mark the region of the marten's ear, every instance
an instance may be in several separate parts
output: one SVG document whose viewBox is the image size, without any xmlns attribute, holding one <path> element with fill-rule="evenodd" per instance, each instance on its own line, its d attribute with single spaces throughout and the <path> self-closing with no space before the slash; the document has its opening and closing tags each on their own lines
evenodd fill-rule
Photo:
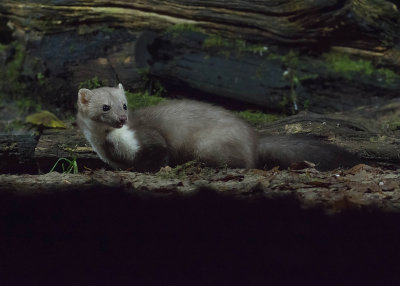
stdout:
<svg viewBox="0 0 400 286">
<path fill-rule="evenodd" d="M 83 109 L 87 106 L 93 95 L 93 92 L 88 89 L 82 88 L 84 89 L 80 89 L 78 93 L 78 107 Z"/>
<path fill-rule="evenodd" d="M 119 89 L 124 90 L 123 86 L 120 82 L 118 85 L 118 87 Z"/>
</svg>

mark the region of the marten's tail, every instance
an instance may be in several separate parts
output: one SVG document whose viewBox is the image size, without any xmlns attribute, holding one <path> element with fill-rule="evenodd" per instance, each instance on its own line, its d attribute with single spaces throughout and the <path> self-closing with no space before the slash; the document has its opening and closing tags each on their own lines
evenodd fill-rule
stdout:
<svg viewBox="0 0 400 286">
<path fill-rule="evenodd" d="M 344 149 L 329 143 L 319 137 L 311 135 L 279 135 L 275 136 L 271 135 L 260 138 L 259 149 L 258 168 L 265 169 L 271 169 L 272 167 L 279 166 L 283 169 L 287 168 L 292 164 L 297 162 L 308 161 L 313 163 L 317 166 L 315 168 L 322 171 L 330 170 L 341 167 L 351 167 L 360 162 L 359 158 L 354 154 Z"/>
</svg>

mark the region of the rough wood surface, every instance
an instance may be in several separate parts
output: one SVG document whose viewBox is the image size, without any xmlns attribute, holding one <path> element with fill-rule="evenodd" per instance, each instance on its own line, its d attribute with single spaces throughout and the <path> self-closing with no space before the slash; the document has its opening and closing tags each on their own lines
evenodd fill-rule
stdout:
<svg viewBox="0 0 400 286">
<path fill-rule="evenodd" d="M 0 175 L 0 219 L 1 285 L 8 285 L 78 285 L 91 281 L 107 285 L 266 285 L 306 285 L 310 282 L 316 285 L 388 285 L 396 285 L 399 277 L 398 269 L 400 232 L 399 227 L 399 175 L 363 166 L 346 173 L 332 173 L 328 180 L 318 180 L 319 174 L 312 171 L 245 173 L 241 170 L 221 170 L 211 176 L 211 181 L 195 172 L 186 179 L 173 178 L 155 181 L 155 176 L 123 172 L 98 172 L 73 175 L 54 173 L 37 176 L 18 176 Z M 186 192 L 194 189 L 197 184 L 199 191 Z M 250 191 L 244 193 L 238 186 Z M 318 210 L 321 205 L 327 209 Z M 210 189 L 218 186 L 218 191 Z"/>
<path fill-rule="evenodd" d="M 101 0 L 91 1 L 80 0 L 72 1 L 47 1 L 43 0 L 29 1 L 15 1 L 5 0 L 0 3 L 0 13 L 11 19 L 14 24 L 26 28 L 41 31 L 58 31 L 73 30 L 77 25 L 99 23 L 110 23 L 114 26 L 120 26 L 137 29 L 162 29 L 177 23 L 193 23 L 209 30 L 221 32 L 235 38 L 240 34 L 243 39 L 261 42 L 271 40 L 287 43 L 314 43 L 322 39 L 328 40 L 334 36 L 339 35 L 338 45 L 360 46 L 379 50 L 385 40 L 398 37 L 397 32 L 399 12 L 394 3 L 390 1 L 370 1 L 358 0 L 336 1 L 299 1 L 295 0 L 275 1 L 268 0 L 260 1 L 181 1 L 177 0 L 167 1 L 150 0 L 146 1 L 105 1 Z M 383 33 L 381 40 L 376 37 L 377 33 Z M 347 37 L 351 33 L 354 37 Z M 31 19 L 28 23 L 25 18 Z"/>
<path fill-rule="evenodd" d="M 95 77 L 104 85 L 114 85 L 122 81 L 130 91 L 143 86 L 143 70 L 138 70 L 137 59 L 149 59 L 152 63 L 144 77 L 157 77 L 162 79 L 169 92 L 208 94 L 214 97 L 229 98 L 279 111 L 289 112 L 306 109 L 317 112 L 348 110 L 360 104 L 375 104 L 396 96 L 400 85 L 399 61 L 399 10 L 392 1 L 370 1 L 358 0 L 336 1 L 236 1 L 232 2 L 220 1 L 126 1 L 11 1 L 7 0 L 0 3 L 0 15 L 4 17 L 0 24 L 0 31 L 5 43 L 19 42 L 0 50 L 1 68 L 6 72 L 0 73 L 0 92 L 14 98 L 24 94 L 67 109 L 72 109 L 76 98 L 76 92 L 82 83 Z M 139 55 L 135 57 L 139 32 L 146 29 L 162 32 L 155 46 L 151 49 L 149 58 L 143 52 L 147 47 L 142 45 Z M 188 29 L 190 33 L 179 33 L 183 29 Z M 208 46 L 211 41 L 215 47 Z"/>
<path fill-rule="evenodd" d="M 29 173 L 35 170 L 33 157 L 35 148 L 37 141 L 33 133 L 31 132 L 27 132 L 23 133 L 17 134 L 0 133 L 0 172 L 5 173 L 11 173 L 16 172 Z"/>
<path fill-rule="evenodd" d="M 232 3 L 224 1 L 215 2 L 207 1 L 115 1 L 7 1 L 0 2 L 0 14 L 4 17 L 0 30 L 7 43 L 18 41 L 21 46 L 14 46 L 0 50 L 1 63 L 4 70 L 14 70 L 0 75 L 0 92 L 16 97 L 25 94 L 71 110 L 76 97 L 76 90 L 86 81 L 95 77 L 103 84 L 112 86 L 122 81 L 127 88 L 132 90 L 144 85 L 143 78 L 156 77 L 162 79 L 168 92 L 173 94 L 198 92 L 216 97 L 229 98 L 283 112 L 306 110 L 317 112 L 348 110 L 362 104 L 376 104 L 386 99 L 396 97 L 400 86 L 399 62 L 399 12 L 394 2 L 353 0 L 341 1 L 236 1 Z M 141 44 L 138 52 L 136 48 L 139 31 L 146 29 L 162 31 L 156 43 L 147 51 L 148 44 Z M 144 67 L 148 73 L 138 70 L 137 59 L 151 59 L 151 64 Z"/>
<path fill-rule="evenodd" d="M 86 140 L 81 131 L 77 128 L 72 127 L 65 130 L 45 130 L 41 136 L 36 147 L 32 158 L 36 161 L 39 171 L 45 173 L 50 171 L 59 158 L 77 159 L 79 163 L 79 171 L 84 171 L 86 167 L 91 169 L 106 168 L 110 168 L 104 163 L 103 163 Z M 54 170 L 62 171 L 61 164 Z"/>
<path fill-rule="evenodd" d="M 196 90 L 209 95 L 211 98 L 220 97 L 256 105 L 266 109 L 281 112 L 296 112 L 301 109 L 321 113 L 350 110 L 363 105 L 379 104 L 389 99 L 397 97 L 400 86 L 400 75 L 394 73 L 393 79 L 383 73 L 375 64 L 386 62 L 385 66 L 397 67 L 392 59 L 384 59 L 383 54 L 371 57 L 359 56 L 352 59 L 346 52 L 338 53 L 332 49 L 322 52 L 311 49 L 304 51 L 282 47 L 264 46 L 250 47 L 197 32 L 182 32 L 177 35 L 172 33 L 155 36 L 143 34 L 139 41 L 147 41 L 147 50 L 137 50 L 136 62 L 149 69 L 149 74 L 161 80 L 167 89 L 179 95 L 194 94 Z M 149 59 L 142 64 L 143 54 L 149 54 Z M 210 37 L 214 42 L 209 48 Z"/>
<path fill-rule="evenodd" d="M 191 167 L 182 170 L 180 175 L 167 168 L 162 170 L 157 174 L 145 174 L 129 172 L 96 171 L 77 174 L 62 174 L 54 172 L 42 175 L 0 175 L 0 190 L 18 195 L 42 195 L 48 193 L 79 191 L 84 193 L 90 190 L 117 190 L 129 193 L 133 195 L 151 198 L 185 196 L 190 196 L 204 189 L 211 190 L 220 195 L 232 198 L 248 200 L 259 199 L 296 201 L 301 208 L 311 208 L 322 209 L 328 213 L 333 213 L 350 210 L 372 210 L 377 209 L 394 212 L 400 212 L 400 176 L 399 171 L 384 171 L 364 165 L 359 165 L 349 170 L 323 173 L 310 169 L 295 171 L 284 171 L 272 170 L 268 171 L 254 170 L 210 170 Z"/>
<path fill-rule="evenodd" d="M 269 124 L 260 127 L 261 134 L 280 134 L 311 133 L 316 135 L 325 137 L 336 144 L 358 154 L 366 162 L 374 162 L 385 166 L 399 166 L 400 162 L 400 129 L 392 124 L 398 121 L 400 114 L 400 101 L 397 99 L 380 105 L 372 106 L 365 106 L 351 111 L 339 113 L 333 113 L 324 115 L 307 112 L 285 118 Z"/>
</svg>

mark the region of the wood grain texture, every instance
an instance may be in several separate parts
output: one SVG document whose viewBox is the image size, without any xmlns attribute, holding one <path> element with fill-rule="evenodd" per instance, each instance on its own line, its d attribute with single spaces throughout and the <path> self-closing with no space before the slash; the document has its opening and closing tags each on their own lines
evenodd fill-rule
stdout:
<svg viewBox="0 0 400 286">
<path fill-rule="evenodd" d="M 351 46 L 357 46 L 361 44 L 371 49 L 378 49 L 384 39 L 378 39 L 375 33 L 382 33 L 388 38 L 397 36 L 399 12 L 394 3 L 389 1 L 342 0 L 330 1 L 303 1 L 291 0 L 273 1 L 269 0 L 259 1 L 136 1 L 121 0 L 117 1 L 48 1 L 44 0 L 34 1 L 15 1 L 5 0 L 0 3 L 0 13 L 10 18 L 12 22 L 22 27 L 44 31 L 62 31 L 75 29 L 76 25 L 99 23 L 110 23 L 114 26 L 120 26 L 130 28 L 160 30 L 177 23 L 186 23 L 195 24 L 210 31 L 217 31 L 234 38 L 239 35 L 246 40 L 262 42 L 272 40 L 284 43 L 314 43 L 323 38 L 328 39 L 337 34 L 342 34 L 342 44 L 346 43 Z M 349 31 L 356 37 L 351 38 L 347 37 Z"/>
<path fill-rule="evenodd" d="M 397 96 L 400 83 L 399 66 L 399 10 L 392 1 L 339 0 L 333 1 L 301 1 L 293 0 L 271 1 L 126 1 L 77 1 L 57 0 L 15 1 L 6 0 L 0 2 L 1 28 L 3 38 L 16 41 L 22 46 L 0 50 L 0 61 L 4 70 L 10 69 L 9 62 L 17 61 L 16 52 L 23 59 L 6 80 L 0 80 L 0 90 L 12 97 L 25 93 L 69 110 L 73 109 L 77 90 L 82 83 L 97 76 L 102 85 L 112 86 L 122 82 L 129 91 L 144 86 L 138 67 L 138 61 L 146 62 L 141 67 L 148 72 L 147 76 L 161 78 L 168 89 L 177 89 L 183 93 L 197 93 L 232 99 L 261 106 L 279 112 L 287 112 L 307 109 L 315 112 L 338 111 L 351 109 L 361 105 L 376 104 Z M 157 44 L 147 51 L 150 42 L 140 44 L 140 33 L 144 30 L 158 31 Z M 174 34 L 177 24 L 186 24 L 200 32 Z M 205 48 L 210 40 L 216 41 L 219 46 Z M 282 76 L 292 70 L 291 78 Z M 141 53 L 137 56 L 137 44 Z M 38 75 L 42 75 L 42 83 L 38 79 Z M 7 83 L 12 81 L 12 89 Z"/>
<path fill-rule="evenodd" d="M 378 208 L 393 212 L 399 212 L 400 186 L 399 181 L 400 175 L 395 171 L 384 171 L 363 165 L 359 165 L 350 170 L 321 173 L 312 169 L 296 171 L 283 171 L 271 170 L 267 171 L 255 170 L 216 170 L 212 173 L 205 170 L 196 171 L 190 170 L 183 176 L 175 176 L 164 169 L 164 179 L 162 174 L 148 174 L 129 172 L 101 171 L 86 172 L 78 174 L 61 174 L 56 172 L 40 175 L 0 175 L 0 195 L 7 192 L 11 192 L 18 196 L 27 196 L 49 194 L 56 194 L 61 190 L 65 192 L 76 191 L 80 193 L 88 192 L 92 190 L 118 190 L 137 197 L 147 197 L 152 199 L 181 196 L 183 197 L 197 194 L 203 189 L 208 189 L 225 198 L 249 200 L 258 199 L 296 201 L 301 208 L 313 208 L 322 209 L 329 213 L 333 213 L 351 210 L 363 211 Z M 304 179 L 305 173 L 308 178 Z"/>
</svg>

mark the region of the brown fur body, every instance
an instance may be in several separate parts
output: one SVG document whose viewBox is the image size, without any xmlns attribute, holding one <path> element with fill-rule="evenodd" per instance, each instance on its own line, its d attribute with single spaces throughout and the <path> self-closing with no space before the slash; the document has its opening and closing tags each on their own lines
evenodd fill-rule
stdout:
<svg viewBox="0 0 400 286">
<path fill-rule="evenodd" d="M 168 165 L 172 166 L 192 160 L 199 160 L 209 166 L 227 166 L 235 168 L 255 168 L 257 161 L 258 136 L 251 127 L 231 113 L 222 108 L 208 104 L 189 100 L 172 100 L 158 105 L 129 112 L 125 112 L 121 107 L 126 101 L 121 85 L 120 88 L 103 88 L 92 90 L 81 89 L 79 93 L 77 122 L 94 149 L 103 160 L 115 168 L 141 170 L 157 170 L 161 167 Z M 119 118 L 126 116 L 127 120 L 122 128 L 118 126 Z M 110 110 L 105 112 L 101 109 L 105 105 L 110 105 Z M 126 142 L 131 143 L 132 146 L 127 146 Z"/>
<path fill-rule="evenodd" d="M 286 168 L 292 163 L 306 160 L 315 163 L 318 169 L 325 170 L 335 168 L 349 163 L 354 157 L 349 153 L 333 145 L 325 143 L 317 138 L 308 136 L 272 136 L 259 138 L 258 134 L 246 123 L 225 109 L 205 103 L 189 100 L 173 100 L 153 106 L 129 112 L 126 108 L 126 100 L 122 85 L 117 88 L 101 88 L 93 90 L 81 89 L 79 93 L 77 122 L 88 140 L 101 159 L 115 168 L 143 171 L 157 171 L 163 166 L 172 166 L 192 160 L 198 160 L 209 166 L 218 167 L 224 166 L 234 168 L 271 168 L 275 166 Z M 102 110 L 105 105 L 109 106 L 109 111 Z"/>
</svg>

